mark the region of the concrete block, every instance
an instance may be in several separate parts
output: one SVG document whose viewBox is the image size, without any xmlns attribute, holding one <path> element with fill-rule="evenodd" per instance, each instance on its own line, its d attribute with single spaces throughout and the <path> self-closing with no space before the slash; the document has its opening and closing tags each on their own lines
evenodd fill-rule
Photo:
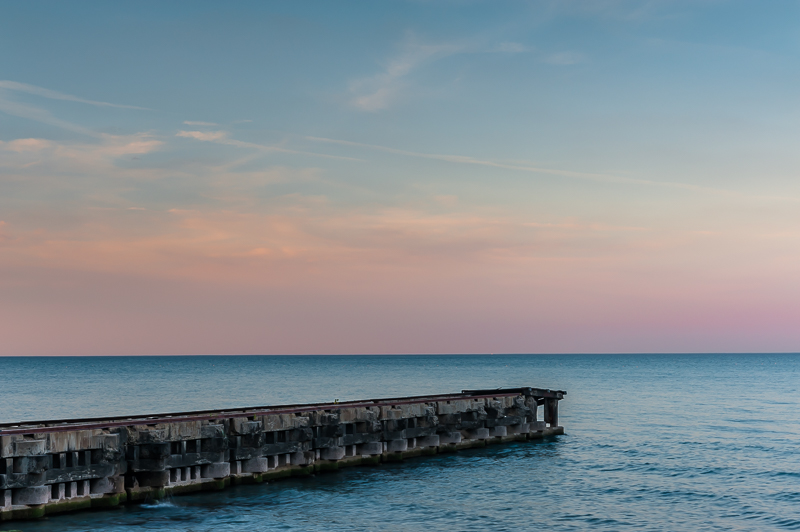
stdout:
<svg viewBox="0 0 800 532">
<path fill-rule="evenodd" d="M 340 423 L 351 423 L 356 421 L 358 417 L 357 408 L 344 408 L 339 411 L 340 413 Z"/>
<path fill-rule="evenodd" d="M 12 490 L 2 490 L 0 493 L 0 508 L 6 509 L 11 507 L 12 503 Z"/>
<path fill-rule="evenodd" d="M 50 499 L 51 490 L 50 486 L 39 486 L 35 487 L 23 488 L 12 490 L 12 505 L 36 505 L 48 503 Z"/>
<path fill-rule="evenodd" d="M 266 431 L 274 431 L 282 429 L 283 425 L 281 417 L 278 415 L 266 415 L 261 418 L 263 430 Z"/>
<path fill-rule="evenodd" d="M 198 421 L 184 421 L 182 422 L 172 422 L 167 425 L 167 439 L 171 441 L 176 441 L 194 439 L 199 439 L 200 437 L 202 422 Z"/>
<path fill-rule="evenodd" d="M 405 452 L 408 448 L 408 439 L 398 439 L 387 442 L 387 452 Z"/>
<path fill-rule="evenodd" d="M 416 446 L 421 448 L 432 447 L 438 447 L 440 444 L 440 437 L 437 435 L 432 435 L 428 436 L 421 437 L 416 439 Z"/>
<path fill-rule="evenodd" d="M 402 418 L 402 410 L 398 409 L 388 406 L 380 406 L 380 420 L 394 420 Z"/>
<path fill-rule="evenodd" d="M 13 459 L 13 472 L 19 474 L 37 474 L 42 473 L 48 469 L 49 465 L 49 457 L 46 455 L 41 455 L 39 456 L 21 456 Z"/>
<path fill-rule="evenodd" d="M 164 442 L 167 437 L 167 429 L 151 429 L 146 426 L 135 426 L 135 433 L 136 441 L 141 444 L 158 443 Z"/>
<path fill-rule="evenodd" d="M 207 478 L 222 479 L 230 476 L 231 472 L 230 462 L 221 462 L 219 463 L 207 464 L 201 466 L 201 478 Z"/>
<path fill-rule="evenodd" d="M 262 473 L 268 471 L 269 469 L 268 459 L 265 457 L 258 457 L 242 461 L 242 471 L 249 473 Z"/>
<path fill-rule="evenodd" d="M 330 448 L 320 449 L 320 456 L 322 460 L 339 460 L 345 457 L 345 447 L 331 447 Z"/>
<path fill-rule="evenodd" d="M 493 437 L 502 437 L 507 436 L 507 430 L 506 426 L 496 426 L 490 429 L 490 436 Z"/>
<path fill-rule="evenodd" d="M 296 416 L 293 414 L 280 414 L 279 416 L 281 420 L 281 424 L 284 429 L 291 429 L 295 427 L 295 422 Z"/>
<path fill-rule="evenodd" d="M 474 440 L 484 440 L 490 438 L 489 429 L 485 428 L 479 428 L 475 429 L 466 431 L 467 433 L 467 439 Z"/>
<path fill-rule="evenodd" d="M 523 424 L 512 425 L 508 427 L 508 432 L 511 434 L 525 434 L 530 432 L 530 424 L 526 423 L 521 423 Z"/>
<path fill-rule="evenodd" d="M 200 439 L 209 438 L 225 438 L 225 426 L 216 424 L 210 424 L 200 427 Z"/>
<path fill-rule="evenodd" d="M 14 442 L 14 456 L 26 456 L 42 455 L 46 454 L 46 440 L 21 440 Z"/>
<path fill-rule="evenodd" d="M 50 433 L 46 435 L 48 443 L 48 448 L 50 453 L 57 453 L 90 449 L 99 447 L 95 443 L 96 438 L 99 434 L 103 434 L 103 430 L 96 429 L 92 430 L 84 430 L 59 433 Z"/>
<path fill-rule="evenodd" d="M 357 450 L 357 454 L 362 455 L 375 455 L 383 453 L 383 442 L 371 442 L 358 445 Z"/>
<path fill-rule="evenodd" d="M 291 454 L 291 465 L 295 465 L 302 466 L 313 464 L 315 460 L 315 455 L 314 451 L 299 451 Z"/>
<path fill-rule="evenodd" d="M 14 435 L 10 435 L 8 436 L 0 436 L 0 457 L 8 457 L 13 455 L 13 442 L 21 437 Z"/>
<path fill-rule="evenodd" d="M 200 428 L 200 438 L 225 438 L 225 430 L 223 425 L 219 424 L 208 424 L 210 425 L 205 425 Z"/>
<path fill-rule="evenodd" d="M 357 411 L 356 421 L 367 422 L 374 422 L 378 420 L 379 409 L 374 410 L 369 408 L 358 408 Z"/>
<path fill-rule="evenodd" d="M 530 423 L 530 427 L 531 431 L 543 431 L 546 427 L 546 423 L 543 421 L 538 421 Z"/>
<path fill-rule="evenodd" d="M 104 450 L 111 451 L 121 451 L 121 439 L 119 434 L 105 434 L 98 437 L 99 443 L 98 447 Z"/>
<path fill-rule="evenodd" d="M 256 421 L 246 418 L 234 418 L 231 420 L 233 432 L 240 434 L 255 434 L 262 431 L 262 421 Z"/>
<path fill-rule="evenodd" d="M 499 401 L 495 399 L 487 399 L 485 403 L 485 407 L 487 408 L 491 408 L 497 410 L 504 410 L 504 405 Z"/>
<path fill-rule="evenodd" d="M 448 432 L 439 434 L 440 445 L 443 444 L 451 444 L 460 443 L 462 440 L 462 434 L 459 432 Z"/>
<path fill-rule="evenodd" d="M 419 417 L 423 415 L 423 410 L 422 412 L 423 404 L 409 404 L 405 405 L 398 405 L 402 413 L 402 417 L 405 418 Z"/>
<path fill-rule="evenodd" d="M 451 406 L 452 404 L 455 410 L 455 413 L 462 413 L 468 410 L 471 403 L 467 400 L 456 400 L 451 402 Z"/>
<path fill-rule="evenodd" d="M 437 402 L 436 405 L 437 414 L 440 415 L 449 414 L 453 414 L 457 413 L 456 406 L 452 404 L 449 404 L 445 402 Z"/>
</svg>

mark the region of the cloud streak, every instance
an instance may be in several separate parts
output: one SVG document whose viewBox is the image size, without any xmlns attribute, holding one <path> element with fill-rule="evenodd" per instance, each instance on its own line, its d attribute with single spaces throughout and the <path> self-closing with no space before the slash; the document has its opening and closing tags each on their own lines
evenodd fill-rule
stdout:
<svg viewBox="0 0 800 532">
<path fill-rule="evenodd" d="M 48 99 L 75 102 L 95 106 L 139 110 L 149 110 L 149 109 L 135 106 L 116 104 L 100 101 L 90 100 L 27 84 L 6 80 L 0 80 L 0 111 L 10 115 L 31 120 L 88 136 L 101 137 L 100 134 L 80 125 L 57 118 L 48 111 L 42 108 L 12 100 L 3 96 L 3 92 L 21 92 Z"/>
<path fill-rule="evenodd" d="M 18 82 L 6 80 L 0 80 L 0 89 L 4 89 L 12 91 L 22 92 L 50 99 L 75 102 L 96 106 L 138 110 L 150 110 L 150 109 L 142 107 L 128 105 L 116 104 L 102 101 L 90 100 L 40 87 Z"/>
<path fill-rule="evenodd" d="M 408 84 L 407 78 L 420 68 L 454 55 L 468 53 L 493 53 L 516 54 L 532 52 L 536 50 L 519 42 L 505 41 L 489 45 L 485 39 L 473 39 L 459 42 L 427 43 L 419 41 L 412 33 L 399 46 L 400 51 L 387 61 L 383 70 L 371 76 L 363 77 L 351 81 L 349 85 L 349 104 L 362 111 L 375 112 L 386 109 L 399 99 L 401 93 Z M 546 63 L 561 65 L 570 65 L 582 62 L 585 58 L 582 54 L 575 52 L 562 52 L 540 57 Z"/>
<path fill-rule="evenodd" d="M 514 164 L 498 161 L 479 159 L 468 156 L 424 153 L 398 149 L 384 146 L 321 137 L 305 136 L 310 141 L 335 144 L 378 151 L 411 157 L 444 161 L 459 164 L 473 165 L 540 174 L 544 174 L 607 183 L 637 185 L 678 189 L 748 198 L 755 198 L 786 201 L 800 201 L 796 198 L 765 196 L 755 196 L 725 189 L 695 185 L 687 183 L 651 180 L 618 176 L 609 174 L 566 170 L 539 167 L 531 165 Z"/>
<path fill-rule="evenodd" d="M 100 134 L 77 124 L 62 120 L 54 116 L 48 111 L 44 109 L 8 100 L 2 97 L 0 90 L 0 111 L 10 115 L 31 120 L 88 136 L 99 137 Z"/>
<path fill-rule="evenodd" d="M 363 160 L 357 158 L 312 152 L 300 150 L 296 150 L 274 145 L 264 145 L 232 139 L 228 137 L 228 132 L 224 131 L 214 131 L 210 132 L 198 131 L 186 131 L 182 130 L 175 134 L 179 137 L 190 138 L 201 141 L 215 143 L 242 148 L 254 149 L 263 152 L 271 152 L 304 155 L 339 160 L 343 160 L 360 162 Z"/>
<path fill-rule="evenodd" d="M 350 104 L 355 107 L 364 111 L 373 112 L 387 108 L 397 97 L 405 82 L 405 78 L 422 65 L 465 51 L 467 47 L 463 44 L 450 43 L 430 44 L 418 42 L 412 35 L 401 46 L 401 51 L 385 65 L 384 70 L 372 76 L 358 79 L 351 82 L 349 89 L 351 95 Z"/>
</svg>

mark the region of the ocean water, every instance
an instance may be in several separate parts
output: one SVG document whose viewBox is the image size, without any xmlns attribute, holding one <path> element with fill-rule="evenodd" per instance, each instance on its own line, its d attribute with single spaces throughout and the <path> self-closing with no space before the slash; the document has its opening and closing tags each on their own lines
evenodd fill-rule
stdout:
<svg viewBox="0 0 800 532">
<path fill-rule="evenodd" d="M 800 530 L 800 355 L 779 354 L 657 355 L 404 356 L 55 358 L 0 358 L 0 421 L 143 413 L 453 392 L 466 388 L 527 385 L 568 390 L 560 406 L 560 421 L 567 433 L 547 441 L 496 446 L 369 468 L 350 468 L 337 473 L 181 497 L 157 504 L 52 517 L 36 522 L 2 523 L 0 529 L 31 531 L 413 531 L 596 530 L 611 531 Z"/>
</svg>

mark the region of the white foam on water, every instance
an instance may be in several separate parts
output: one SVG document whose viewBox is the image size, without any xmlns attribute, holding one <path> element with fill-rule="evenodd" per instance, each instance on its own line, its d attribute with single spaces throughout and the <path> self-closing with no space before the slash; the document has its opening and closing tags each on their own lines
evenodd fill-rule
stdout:
<svg viewBox="0 0 800 532">
<path fill-rule="evenodd" d="M 140 506 L 143 508 L 151 509 L 170 508 L 175 508 L 179 506 L 170 501 L 160 501 L 155 503 L 145 503 Z"/>
</svg>

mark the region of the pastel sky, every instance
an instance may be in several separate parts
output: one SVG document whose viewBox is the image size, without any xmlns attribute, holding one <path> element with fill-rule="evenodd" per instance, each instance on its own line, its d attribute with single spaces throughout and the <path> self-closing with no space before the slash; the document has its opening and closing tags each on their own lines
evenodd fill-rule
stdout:
<svg viewBox="0 0 800 532">
<path fill-rule="evenodd" d="M 721 352 L 800 351 L 800 5 L 797 1 L 653 0 L 546 0 L 541 1 L 217 2 L 3 2 L 0 16 L 0 355 L 279 353 Z"/>
</svg>

